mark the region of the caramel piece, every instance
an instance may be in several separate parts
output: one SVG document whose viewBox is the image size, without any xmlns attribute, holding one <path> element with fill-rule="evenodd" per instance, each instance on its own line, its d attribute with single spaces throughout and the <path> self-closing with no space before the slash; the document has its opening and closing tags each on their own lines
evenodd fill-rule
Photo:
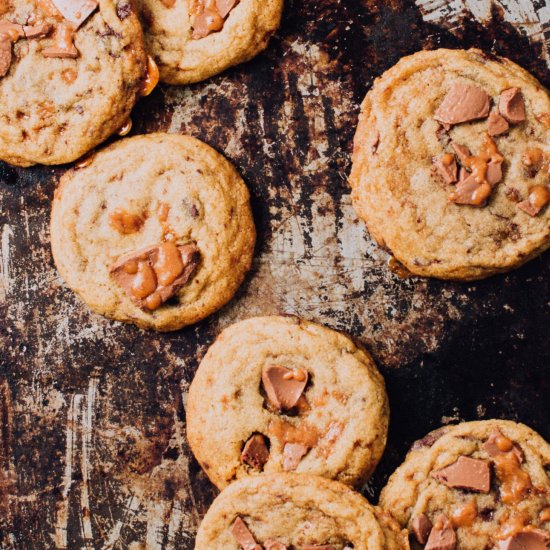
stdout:
<svg viewBox="0 0 550 550">
<path fill-rule="evenodd" d="M 498 108 L 501 115 L 509 122 L 513 124 L 519 123 L 525 121 L 525 105 L 522 92 L 520 88 L 515 87 L 504 91 L 500 94 L 498 102 Z"/>
<path fill-rule="evenodd" d="M 502 502 L 506 504 L 516 504 L 522 501 L 524 497 L 532 488 L 531 478 L 527 472 L 521 469 L 519 460 L 516 454 L 512 452 L 501 454 L 494 456 L 495 472 L 500 484 L 499 490 Z"/>
<path fill-rule="evenodd" d="M 73 59 L 78 57 L 78 51 L 73 43 L 74 37 L 74 30 L 71 24 L 66 24 L 64 23 L 57 26 L 54 36 L 54 44 L 46 49 L 42 50 L 42 56 L 50 58 L 71 58 Z"/>
<path fill-rule="evenodd" d="M 451 521 L 454 527 L 466 527 L 471 526 L 478 517 L 478 513 L 476 501 L 473 499 L 466 503 L 459 506 L 454 509 L 451 514 Z"/>
<path fill-rule="evenodd" d="M 524 458 L 523 454 L 520 448 L 511 440 L 502 434 L 499 429 L 494 428 L 489 437 L 482 446 L 482 449 L 492 457 L 496 456 L 503 453 L 512 452 L 517 456 L 519 463 L 523 462 Z"/>
<path fill-rule="evenodd" d="M 437 519 L 431 531 L 426 545 L 424 550 L 455 550 L 457 541 L 455 532 L 447 518 L 443 513 Z"/>
<path fill-rule="evenodd" d="M 260 434 L 255 434 L 249 438 L 245 445 L 241 454 L 241 461 L 256 469 L 261 471 L 269 458 L 269 453 L 264 436 Z"/>
<path fill-rule="evenodd" d="M 95 0 L 52 0 L 55 6 L 63 16 L 67 20 L 73 25 L 74 30 L 77 30 L 83 23 L 98 7 L 98 2 Z"/>
<path fill-rule="evenodd" d="M 302 458 L 306 455 L 310 448 L 300 443 L 286 443 L 284 447 L 283 454 L 283 469 L 286 471 L 295 471 L 297 468 Z"/>
<path fill-rule="evenodd" d="M 541 522 L 550 522 L 550 506 L 548 507 L 547 507 L 540 511 L 539 518 Z"/>
<path fill-rule="evenodd" d="M 160 74 L 159 71 L 158 66 L 152 56 L 148 55 L 147 58 L 147 71 L 146 75 L 141 91 L 141 96 L 145 97 L 146 96 L 150 95 L 159 82 L 159 78 Z"/>
<path fill-rule="evenodd" d="M 470 458 L 462 455 L 455 463 L 435 472 L 432 472 L 432 477 L 450 487 L 466 489 L 478 492 L 488 493 L 490 489 L 490 470 L 489 463 L 484 460 Z"/>
<path fill-rule="evenodd" d="M 263 547 L 264 545 L 264 550 L 287 550 L 287 546 L 281 542 L 273 539 L 269 539 L 264 542 Z"/>
<path fill-rule="evenodd" d="M 499 546 L 499 550 L 548 550 L 550 547 L 550 533 L 547 532 L 540 529 L 529 529 L 514 535 L 506 540 L 500 541 Z"/>
<path fill-rule="evenodd" d="M 543 185 L 537 185 L 530 188 L 529 195 L 527 199 L 517 204 L 517 207 L 533 217 L 538 215 L 550 201 L 550 188 Z"/>
<path fill-rule="evenodd" d="M 293 371 L 284 367 L 276 365 L 268 365 L 263 369 L 262 376 L 262 382 L 270 404 L 277 410 L 287 410 L 293 408 L 297 403 L 307 384 L 308 378 L 307 372 L 302 370 Z"/>
<path fill-rule="evenodd" d="M 451 88 L 434 114 L 434 118 L 441 123 L 448 124 L 457 124 L 487 117 L 489 113 L 490 105 L 489 97 L 485 91 L 475 85 L 459 83 L 455 83 Z"/>
<path fill-rule="evenodd" d="M 313 448 L 319 441 L 319 433 L 315 426 L 303 422 L 297 426 L 279 418 L 272 419 L 268 426 L 268 433 L 279 440 L 283 445 L 287 443 L 299 443 L 309 448 Z"/>
<path fill-rule="evenodd" d="M 217 11 L 206 9 L 194 18 L 193 25 L 193 31 L 192 35 L 193 39 L 201 39 L 207 36 L 211 33 L 222 29 L 224 21 Z"/>
<path fill-rule="evenodd" d="M 434 165 L 447 184 L 451 184 L 456 182 L 458 178 L 457 177 L 458 169 L 455 157 L 450 153 L 446 153 L 441 156 L 433 161 Z"/>
<path fill-rule="evenodd" d="M 427 516 L 423 512 L 414 518 L 412 522 L 412 529 L 416 539 L 421 545 L 425 545 L 427 542 L 431 531 L 433 526 L 431 522 Z"/>
<path fill-rule="evenodd" d="M 110 274 L 113 278 L 139 308 L 150 310 L 156 309 L 174 295 L 182 286 L 188 282 L 198 265 L 200 258 L 198 249 L 195 244 L 177 245 L 172 242 L 167 242 L 124 255 L 110 268 Z M 137 272 L 133 270 L 137 262 Z"/>
<path fill-rule="evenodd" d="M 223 18 L 225 18 L 235 6 L 239 0 L 216 0 L 216 7 L 219 14 Z"/>
<path fill-rule="evenodd" d="M 175 4 L 175 0 L 161 0 L 162 4 L 168 9 L 171 9 Z"/>
<path fill-rule="evenodd" d="M 488 122 L 488 132 L 490 136 L 495 136 L 503 134 L 509 130 L 509 124 L 507 120 L 497 112 L 493 112 L 489 115 Z"/>
<path fill-rule="evenodd" d="M 132 234 L 138 232 L 142 227 L 145 221 L 145 216 L 129 213 L 125 210 L 120 208 L 116 208 L 109 217 L 109 223 L 111 227 L 120 233 L 126 235 Z"/>
<path fill-rule="evenodd" d="M 527 148 L 522 155 L 522 164 L 527 167 L 532 169 L 537 173 L 543 165 L 544 158 L 544 154 L 542 150 L 536 146 L 532 148 Z"/>
<path fill-rule="evenodd" d="M 231 533 L 237 541 L 243 550 L 261 550 L 261 545 L 257 544 L 252 534 L 243 520 L 238 516 L 230 528 Z"/>
</svg>

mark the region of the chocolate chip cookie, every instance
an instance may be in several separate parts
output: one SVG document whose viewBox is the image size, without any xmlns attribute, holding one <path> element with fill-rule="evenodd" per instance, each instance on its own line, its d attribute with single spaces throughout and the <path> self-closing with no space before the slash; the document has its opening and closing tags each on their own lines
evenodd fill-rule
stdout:
<svg viewBox="0 0 550 550">
<path fill-rule="evenodd" d="M 377 465 L 385 446 L 389 412 L 384 382 L 369 354 L 344 335 L 319 325 L 290 316 L 273 316 L 247 319 L 224 330 L 210 348 L 201 363 L 190 388 L 187 404 L 187 426 L 189 442 L 198 460 L 213 483 L 222 488 L 238 478 L 265 473 L 288 471 L 316 474 L 352 485 L 364 482 Z"/>
<path fill-rule="evenodd" d="M 414 547 L 429 550 L 473 550 L 488 549 L 511 550 L 542 550 L 550 548 L 550 445 L 536 433 L 524 425 L 501 419 L 464 423 L 439 429 L 414 444 L 405 461 L 391 477 L 380 498 L 380 506 L 394 516 L 401 526 L 409 530 Z"/>
<path fill-rule="evenodd" d="M 195 546 L 196 550 L 382 550 L 404 550 L 409 548 L 405 534 L 390 516 L 373 507 L 360 495 L 341 483 L 309 475 L 282 473 L 242 479 L 234 483 L 218 496 L 207 513 L 199 529 Z"/>
<path fill-rule="evenodd" d="M 139 0 L 141 17 L 145 30 L 147 48 L 154 57 L 159 67 L 161 80 L 173 84 L 186 84 L 201 81 L 221 72 L 230 67 L 249 60 L 265 49 L 271 36 L 279 27 L 283 6 L 283 0 Z"/>
<path fill-rule="evenodd" d="M 249 193 L 243 181 L 231 164 L 209 146 L 191 137 L 158 133 L 122 140 L 96 154 L 88 166 L 70 171 L 63 176 L 54 197 L 51 224 L 52 249 L 56 266 L 68 285 L 95 311 L 111 318 L 162 331 L 174 330 L 201 320 L 229 301 L 241 283 L 251 264 L 255 240 L 255 230 L 249 203 Z"/>
<path fill-rule="evenodd" d="M 110 136 L 125 124 L 134 105 L 144 89 L 147 71 L 147 62 L 142 31 L 130 0 L 11 0 L 0 4 L 0 154 L 0 159 L 21 166 L 36 164 L 61 164 L 75 160 Z"/>
<path fill-rule="evenodd" d="M 379 78 L 363 102 L 354 145 L 353 166 L 350 178 L 354 205 L 360 217 L 366 221 L 370 234 L 413 274 L 456 280 L 479 279 L 517 267 L 550 247 L 550 96 L 538 81 L 511 61 L 474 50 L 441 50 L 420 52 L 403 59 Z"/>
</svg>

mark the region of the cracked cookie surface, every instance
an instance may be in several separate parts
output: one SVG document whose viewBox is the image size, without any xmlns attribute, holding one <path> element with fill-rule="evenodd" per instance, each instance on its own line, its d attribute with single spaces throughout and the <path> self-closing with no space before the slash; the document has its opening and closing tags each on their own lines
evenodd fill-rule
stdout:
<svg viewBox="0 0 550 550">
<path fill-rule="evenodd" d="M 459 280 L 479 279 L 515 268 L 544 251 L 550 246 L 550 208 L 540 209 L 536 215 L 529 214 L 520 205 L 530 197 L 535 201 L 550 195 L 543 190 L 550 185 L 547 160 L 534 171 L 525 160 L 526 151 L 536 149 L 548 160 L 550 137 L 550 99 L 548 93 L 538 81 L 511 61 L 474 50 L 437 50 L 417 53 L 403 59 L 379 78 L 364 100 L 355 138 L 351 182 L 355 209 L 366 223 L 371 236 L 413 274 Z M 467 179 L 474 160 L 491 160 L 488 181 L 458 183 L 452 143 L 480 155 L 474 159 L 463 153 L 456 160 L 470 167 L 462 175 Z M 510 104 L 515 89 L 520 91 L 525 109 L 525 121 L 517 117 Z M 476 197 L 466 196 L 478 189 L 484 192 Z M 456 107 L 457 98 L 465 103 Z M 440 161 L 447 156 L 447 167 Z M 434 162 L 439 163 L 440 176 Z"/>
</svg>

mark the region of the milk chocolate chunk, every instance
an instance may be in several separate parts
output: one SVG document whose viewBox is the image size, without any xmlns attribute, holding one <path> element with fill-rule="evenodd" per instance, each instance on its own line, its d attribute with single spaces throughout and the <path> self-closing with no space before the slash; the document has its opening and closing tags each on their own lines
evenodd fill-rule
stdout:
<svg viewBox="0 0 550 550">
<path fill-rule="evenodd" d="M 230 529 L 231 532 L 243 550 L 261 550 L 261 545 L 257 544 L 252 534 L 243 520 L 239 517 L 237 517 Z"/>
<path fill-rule="evenodd" d="M 452 147 L 456 153 L 461 163 L 464 164 L 469 157 L 471 156 L 471 152 L 470 151 L 466 146 L 460 145 L 461 144 L 452 143 Z"/>
<path fill-rule="evenodd" d="M 459 181 L 454 190 L 449 196 L 449 200 L 457 204 L 479 207 L 484 206 L 491 193 L 491 186 L 487 183 L 479 183 L 473 175 L 469 175 L 465 180 Z"/>
<path fill-rule="evenodd" d="M 16 42 L 20 38 L 24 37 L 23 26 L 18 24 L 12 23 L 8 21 L 0 21 L 0 36 L 4 35 L 12 42 Z"/>
<path fill-rule="evenodd" d="M 458 169 L 455 157 L 450 153 L 444 153 L 441 157 L 434 159 L 434 165 L 446 183 L 451 184 L 456 182 L 457 180 Z"/>
<path fill-rule="evenodd" d="M 489 113 L 490 106 L 490 102 L 488 94 L 476 85 L 457 83 L 451 87 L 433 117 L 441 123 L 450 124 L 457 124 L 487 117 Z"/>
<path fill-rule="evenodd" d="M 42 50 L 42 56 L 50 58 L 70 58 L 74 59 L 78 57 L 78 51 L 73 43 L 74 37 L 74 30 L 71 24 L 62 23 L 57 26 L 54 36 L 54 44 L 51 46 Z"/>
<path fill-rule="evenodd" d="M 241 461 L 261 471 L 269 458 L 269 453 L 264 436 L 260 434 L 255 434 L 249 438 L 245 445 L 241 454 Z"/>
<path fill-rule="evenodd" d="M 523 95 L 520 88 L 514 87 L 516 88 L 511 88 L 502 92 L 499 97 L 498 106 L 500 114 L 509 122 L 513 124 L 519 123 L 525 120 L 525 105 Z"/>
<path fill-rule="evenodd" d="M 53 3 L 66 20 L 72 23 L 74 30 L 77 30 L 90 15 L 95 11 L 98 6 L 98 2 L 95 0 L 52 0 Z"/>
<path fill-rule="evenodd" d="M 194 17 L 192 38 L 196 39 L 200 39 L 209 35 L 210 33 L 221 30 L 223 27 L 224 21 L 217 11 L 208 9 L 206 9 Z"/>
<path fill-rule="evenodd" d="M 550 201 L 550 188 L 542 185 L 537 185 L 530 188 L 529 195 L 527 199 L 518 203 L 516 206 L 531 216 L 534 217 L 538 215 Z"/>
<path fill-rule="evenodd" d="M 490 136 L 495 136 L 503 134 L 509 130 L 509 124 L 507 120 L 497 112 L 493 112 L 489 115 L 488 122 L 488 132 Z"/>
<path fill-rule="evenodd" d="M 499 543 L 499 550 L 546 550 L 550 549 L 550 533 L 540 529 L 531 529 L 531 530 L 520 532 Z"/>
<path fill-rule="evenodd" d="M 222 18 L 225 18 L 235 6 L 239 0 L 216 0 L 216 4 L 217 10 L 219 14 Z"/>
<path fill-rule="evenodd" d="M 267 550 L 287 550 L 287 546 L 282 543 L 278 541 L 272 541 L 271 539 L 264 542 L 264 549 Z"/>
<path fill-rule="evenodd" d="M 49 35 L 52 29 L 52 25 L 45 23 L 40 24 L 32 25 L 27 25 L 23 26 L 23 31 L 25 38 L 29 39 L 34 38 L 40 38 L 45 37 Z"/>
<path fill-rule="evenodd" d="M 308 378 L 308 374 L 305 370 L 299 369 L 295 371 L 278 365 L 268 365 L 263 369 L 262 378 L 264 388 L 270 403 L 276 410 L 287 410 L 296 406 L 307 384 Z"/>
<path fill-rule="evenodd" d="M 488 493 L 490 489 L 490 481 L 491 473 L 488 461 L 461 456 L 456 462 L 447 467 L 432 473 L 432 477 L 450 487 L 466 489 L 478 492 Z"/>
<path fill-rule="evenodd" d="M 441 514 L 437 519 L 432 529 L 425 547 L 424 550 L 455 550 L 457 541 L 455 532 L 451 524 L 445 515 Z"/>
<path fill-rule="evenodd" d="M 309 450 L 308 446 L 298 443 L 286 443 L 283 450 L 283 469 L 286 471 L 292 471 L 296 470 L 302 458 L 306 455 Z"/>
<path fill-rule="evenodd" d="M 487 164 L 486 178 L 485 178 L 488 183 L 492 186 L 496 185 L 498 183 L 502 180 L 502 161 L 492 161 Z"/>
<path fill-rule="evenodd" d="M 431 522 L 427 516 L 423 512 L 414 518 L 412 522 L 412 529 L 416 539 L 420 544 L 425 545 L 427 542 L 431 531 L 433 526 Z"/>
<path fill-rule="evenodd" d="M 200 260 L 200 254 L 195 244 L 177 245 L 172 242 L 166 242 L 161 244 L 148 247 L 122 256 L 110 269 L 110 275 L 126 293 L 131 300 L 139 307 L 145 310 L 155 310 L 177 293 L 182 286 L 187 283 L 196 269 Z"/>
</svg>

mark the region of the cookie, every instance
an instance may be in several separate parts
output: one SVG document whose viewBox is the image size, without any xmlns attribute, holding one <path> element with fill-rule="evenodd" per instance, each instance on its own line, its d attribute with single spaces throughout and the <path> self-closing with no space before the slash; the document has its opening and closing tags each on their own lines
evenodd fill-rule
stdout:
<svg viewBox="0 0 550 550">
<path fill-rule="evenodd" d="M 353 165 L 350 178 L 353 202 L 358 215 L 366 222 L 371 236 L 413 274 L 455 280 L 475 280 L 518 267 L 550 247 L 550 145 L 550 96 L 538 81 L 511 61 L 475 50 L 440 50 L 417 53 L 403 59 L 379 78 L 363 102 L 354 144 Z"/>
<path fill-rule="evenodd" d="M 234 324 L 222 332 L 203 358 L 190 388 L 187 403 L 187 433 L 192 450 L 213 483 L 219 488 L 223 488 L 236 479 L 253 475 L 286 471 L 308 473 L 335 479 L 350 485 L 359 485 L 367 479 L 379 461 L 385 446 L 389 415 L 388 402 L 383 380 L 369 354 L 344 335 L 319 325 L 290 316 L 271 316 L 250 319 Z"/>
<path fill-rule="evenodd" d="M 341 483 L 314 476 L 287 473 L 246 478 L 235 482 L 218 496 L 204 518 L 197 535 L 195 550 L 352 550 L 403 550 L 409 548 L 405 534 L 389 516 L 372 506 L 360 495 Z"/>
<path fill-rule="evenodd" d="M 550 547 L 550 445 L 525 425 L 503 420 L 489 420 L 464 423 L 439 429 L 414 444 L 405 461 L 391 477 L 380 498 L 380 506 L 393 515 L 400 525 L 410 531 L 413 548 L 424 548 L 428 550 L 478 550 L 486 549 L 511 550 L 542 550 Z"/>
<path fill-rule="evenodd" d="M 249 203 L 249 192 L 233 166 L 209 146 L 191 137 L 157 133 L 122 140 L 97 153 L 88 166 L 67 172 L 62 178 L 54 197 L 51 221 L 52 251 L 57 268 L 67 284 L 95 311 L 111 318 L 162 331 L 174 330 L 201 320 L 218 309 L 231 299 L 251 265 L 255 240 L 255 229 Z"/>
<path fill-rule="evenodd" d="M 280 23 L 284 0 L 139 0 L 141 17 L 145 31 L 146 45 L 159 67 L 161 80 L 171 84 L 187 84 L 202 81 L 233 66 L 249 60 L 265 49 L 271 36 L 277 29 Z"/>
<path fill-rule="evenodd" d="M 19 166 L 27 166 L 38 163 L 52 165 L 70 162 L 80 157 L 121 128 L 127 120 L 134 105 L 144 89 L 147 72 L 147 59 L 141 27 L 130 0 L 76 0 L 11 0 L 0 4 L 0 110 L 0 159 Z"/>
</svg>

